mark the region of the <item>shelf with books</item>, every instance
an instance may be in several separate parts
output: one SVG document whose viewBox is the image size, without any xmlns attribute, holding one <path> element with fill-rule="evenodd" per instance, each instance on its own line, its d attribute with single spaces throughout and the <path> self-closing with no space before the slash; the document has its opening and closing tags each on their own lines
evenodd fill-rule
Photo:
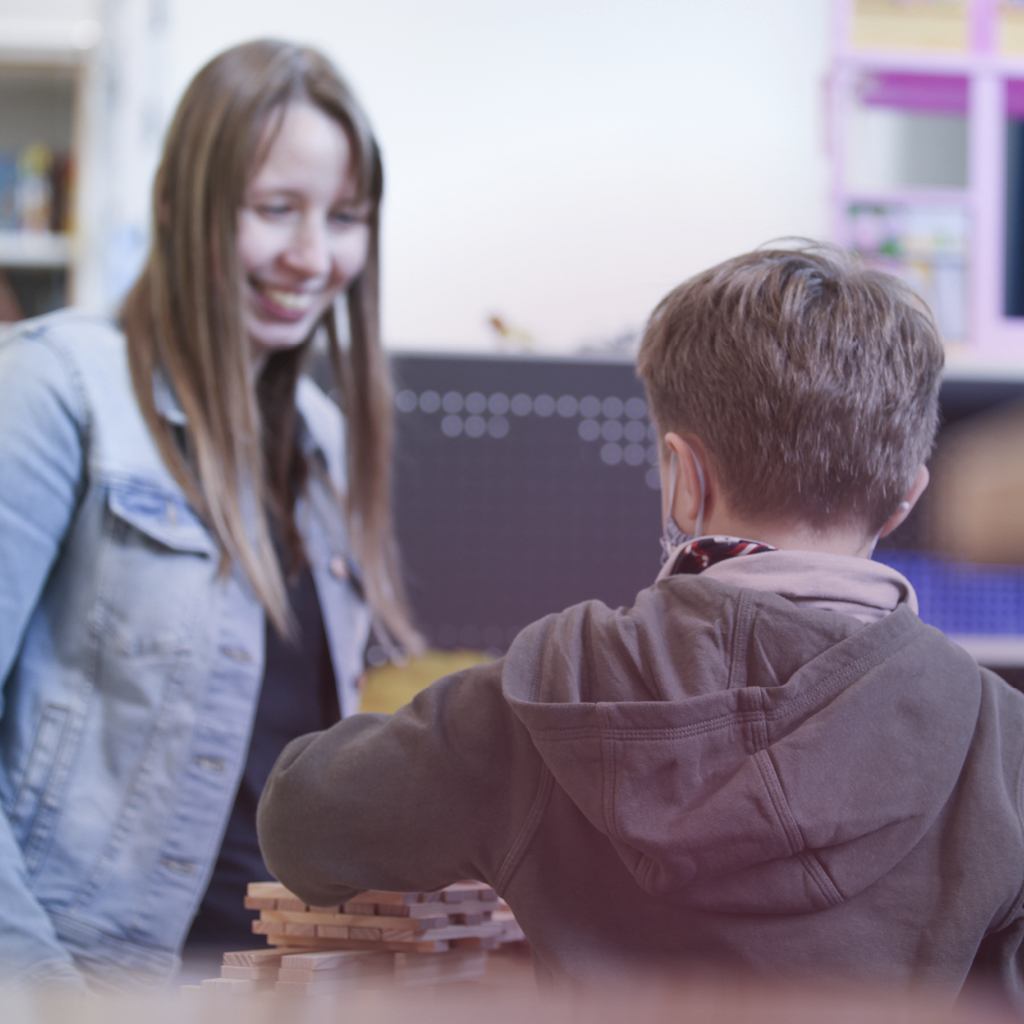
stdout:
<svg viewBox="0 0 1024 1024">
<path fill-rule="evenodd" d="M 42 313 L 69 303 L 74 271 L 74 156 L 80 135 L 78 122 L 82 69 L 64 54 L 61 59 L 32 50 L 16 55 L 9 45 L 0 49 L 0 320 L 8 321 Z M 71 57 L 81 56 L 80 50 L 73 50 Z"/>
<path fill-rule="evenodd" d="M 836 0 L 832 71 L 829 83 L 829 143 L 832 174 L 830 198 L 833 239 L 910 282 L 932 306 L 957 364 L 973 358 L 988 367 L 1024 365 L 1024 2 L 1005 0 Z"/>
</svg>

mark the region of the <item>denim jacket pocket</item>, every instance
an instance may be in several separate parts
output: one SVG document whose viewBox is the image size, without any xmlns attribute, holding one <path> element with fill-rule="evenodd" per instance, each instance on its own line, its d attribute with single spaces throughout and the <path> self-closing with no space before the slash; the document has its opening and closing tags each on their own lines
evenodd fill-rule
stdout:
<svg viewBox="0 0 1024 1024">
<path fill-rule="evenodd" d="M 140 486 L 113 486 L 109 491 L 108 506 L 112 514 L 160 545 L 173 550 L 213 556 L 218 553 L 218 549 L 199 518 L 181 498 L 156 489 Z"/>
<path fill-rule="evenodd" d="M 121 657 L 163 657 L 180 653 L 192 646 L 198 595 L 208 594 L 211 580 L 217 573 L 217 545 L 182 497 L 139 482 L 112 484 L 107 493 L 108 528 L 97 601 L 91 624 L 95 633 L 101 637 L 101 647 Z"/>
</svg>

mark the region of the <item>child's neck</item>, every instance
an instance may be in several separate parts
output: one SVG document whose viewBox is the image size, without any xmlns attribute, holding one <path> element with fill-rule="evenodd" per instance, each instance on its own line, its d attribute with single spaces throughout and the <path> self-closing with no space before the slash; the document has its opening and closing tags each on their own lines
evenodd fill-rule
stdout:
<svg viewBox="0 0 1024 1024">
<path fill-rule="evenodd" d="M 873 550 L 875 538 L 870 536 L 865 537 L 862 531 L 857 529 L 835 529 L 824 532 L 818 531 L 804 524 L 781 524 L 759 523 L 719 512 L 707 519 L 703 525 L 703 534 L 732 536 L 761 542 L 782 550 L 802 550 L 869 558 Z"/>
</svg>

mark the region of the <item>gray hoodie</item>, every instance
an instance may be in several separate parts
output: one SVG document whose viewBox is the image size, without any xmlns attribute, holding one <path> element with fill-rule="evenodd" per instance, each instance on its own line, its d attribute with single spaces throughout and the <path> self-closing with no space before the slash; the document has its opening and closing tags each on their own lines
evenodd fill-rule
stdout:
<svg viewBox="0 0 1024 1024">
<path fill-rule="evenodd" d="M 394 716 L 360 715 L 290 745 L 281 756 L 259 806 L 260 837 L 268 865 L 281 881 L 313 905 L 333 905 L 363 889 L 423 890 L 469 876 L 489 882 L 508 900 L 544 968 L 576 978 L 606 978 L 608 970 L 660 968 L 677 973 L 713 967 L 776 975 L 843 975 L 901 983 L 924 979 L 959 991 L 976 956 L 1012 997 L 1021 999 L 1018 947 L 1024 928 L 1024 828 L 1021 814 L 1024 698 L 917 617 L 912 590 L 901 576 L 865 560 L 775 552 L 724 562 L 699 576 L 674 576 L 639 594 L 634 607 L 614 611 L 595 601 L 543 619 L 522 632 L 503 660 L 440 680 Z"/>
</svg>

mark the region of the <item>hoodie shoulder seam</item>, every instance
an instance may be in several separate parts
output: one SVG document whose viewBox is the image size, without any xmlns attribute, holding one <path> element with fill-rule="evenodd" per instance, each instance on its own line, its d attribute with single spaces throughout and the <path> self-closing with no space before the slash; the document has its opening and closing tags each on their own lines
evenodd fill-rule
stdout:
<svg viewBox="0 0 1024 1024">
<path fill-rule="evenodd" d="M 520 863 L 541 822 L 553 789 L 554 777 L 548 765 L 542 762 L 542 772 L 535 797 L 524 823 L 512 844 L 495 878 L 494 887 L 500 892 L 504 891 Z"/>
<path fill-rule="evenodd" d="M 750 590 L 741 589 L 736 604 L 736 621 L 731 640 L 729 655 L 729 664 L 726 688 L 731 690 L 736 688 L 735 683 L 736 678 L 746 679 L 746 643 L 754 616 L 754 609 Z"/>
</svg>

